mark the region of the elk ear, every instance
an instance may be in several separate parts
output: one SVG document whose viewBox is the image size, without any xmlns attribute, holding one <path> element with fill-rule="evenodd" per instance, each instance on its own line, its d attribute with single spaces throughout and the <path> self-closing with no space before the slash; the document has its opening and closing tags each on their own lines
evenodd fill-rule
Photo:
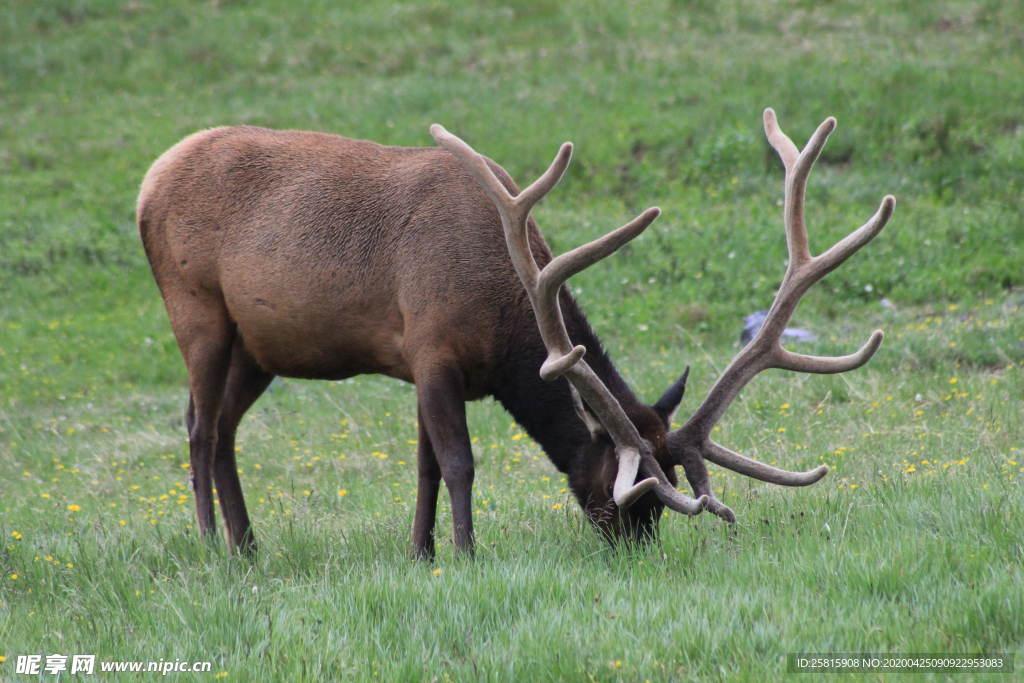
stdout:
<svg viewBox="0 0 1024 683">
<path fill-rule="evenodd" d="M 672 385 L 663 395 L 652 408 L 659 416 L 665 425 L 666 429 L 670 427 L 673 416 L 678 408 L 685 393 L 686 383 L 690 369 L 688 365 L 681 378 Z"/>
<path fill-rule="evenodd" d="M 574 406 L 579 417 L 586 425 L 593 441 L 595 442 L 601 437 L 607 434 L 607 431 L 601 422 L 586 404 L 574 386 L 570 383 L 570 388 L 573 400 Z"/>
</svg>

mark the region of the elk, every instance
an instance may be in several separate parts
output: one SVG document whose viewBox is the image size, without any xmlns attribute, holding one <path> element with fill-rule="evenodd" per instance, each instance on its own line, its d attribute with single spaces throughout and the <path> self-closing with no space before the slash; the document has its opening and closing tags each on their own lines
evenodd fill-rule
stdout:
<svg viewBox="0 0 1024 683">
<path fill-rule="evenodd" d="M 820 256 L 810 257 L 803 213 L 806 179 L 836 120 L 825 120 L 802 152 L 782 133 L 770 108 L 764 114 L 765 131 L 786 169 L 784 219 L 790 258 L 786 275 L 761 331 L 724 370 L 701 405 L 681 428 L 669 432 L 672 417 L 682 400 L 689 370 L 651 407 L 640 402 L 619 375 L 564 281 L 604 258 L 644 231 L 660 214 L 656 207 L 601 238 L 554 259 L 529 212 L 560 180 L 570 160 L 572 145 L 564 143 L 548 171 L 521 193 L 503 169 L 436 124 L 430 131 L 441 148 L 396 148 L 319 133 L 241 127 L 210 129 L 187 138 L 156 160 L 143 181 L 137 208 L 140 234 L 188 372 L 190 396 L 186 416 L 198 527 L 205 536 L 215 532 L 212 486 L 216 485 L 229 546 L 248 555 L 257 551 L 237 472 L 234 443 L 239 421 L 276 376 L 336 380 L 366 373 L 378 373 L 416 384 L 418 487 L 412 535 L 413 556 L 434 558 L 436 507 L 442 478 L 449 491 L 456 549 L 473 552 L 471 494 L 474 470 L 464 402 L 492 395 L 545 451 L 596 528 L 609 539 L 651 539 L 665 506 L 688 516 L 707 510 L 731 523 L 736 515 L 713 495 L 705 460 L 763 482 L 800 487 L 819 481 L 829 471 L 825 464 L 807 472 L 788 472 L 740 455 L 710 440 L 710 432 L 744 385 L 768 367 L 815 373 L 838 373 L 861 367 L 878 349 L 883 334 L 877 330 L 857 353 L 839 358 L 804 357 L 781 348 L 780 336 L 804 292 L 876 236 L 886 224 L 896 204 L 890 195 L 867 223 Z M 675 465 L 681 465 L 695 497 L 678 492 Z"/>
</svg>

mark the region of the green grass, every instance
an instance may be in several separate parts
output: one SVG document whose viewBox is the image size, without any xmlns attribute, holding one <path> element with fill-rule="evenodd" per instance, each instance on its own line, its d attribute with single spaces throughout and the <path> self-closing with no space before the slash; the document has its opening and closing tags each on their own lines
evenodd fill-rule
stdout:
<svg viewBox="0 0 1024 683">
<path fill-rule="evenodd" d="M 771 680 L 782 677 L 788 652 L 1000 652 L 1024 654 L 1024 439 L 1020 417 L 1024 409 L 1024 14 L 1017 3 L 685 2 L 338 3 L 16 0 L 0 7 L 0 476 L 0 680 L 13 680 L 17 654 L 93 653 L 101 660 L 207 660 L 229 680 Z M 827 462 L 835 471 L 810 489 L 782 490 L 714 469 L 721 497 L 740 517 L 732 528 L 709 516 L 664 518 L 659 546 L 613 551 L 585 524 L 558 471 L 490 400 L 469 407 L 477 458 L 478 556 L 473 562 L 454 557 L 444 495 L 436 564 L 411 563 L 407 555 L 415 493 L 415 397 L 411 386 L 370 376 L 340 383 L 278 382 L 254 407 L 239 433 L 239 469 L 262 552 L 252 566 L 195 537 L 183 425 L 187 379 L 134 227 L 134 198 L 148 164 L 181 137 L 204 127 L 239 123 L 323 130 L 392 144 L 429 146 L 428 124 L 440 122 L 526 183 L 544 168 L 564 139 L 577 143 L 569 173 L 536 215 L 557 253 L 591 239 L 656 203 L 665 213 L 643 237 L 571 283 L 631 387 L 650 402 L 690 363 L 693 381 L 681 414 L 693 409 L 733 353 L 744 315 L 768 305 L 784 271 L 780 170 L 762 135 L 759 114 L 768 105 L 799 145 L 828 114 L 840 120 L 807 189 L 812 251 L 822 250 L 869 218 L 886 192 L 897 196 L 897 213 L 879 238 L 811 291 L 793 323 L 819 334 L 807 353 L 848 353 L 876 327 L 887 331 L 883 348 L 865 369 L 835 378 L 769 372 L 750 386 L 722 421 L 716 439 L 792 470 Z"/>
</svg>

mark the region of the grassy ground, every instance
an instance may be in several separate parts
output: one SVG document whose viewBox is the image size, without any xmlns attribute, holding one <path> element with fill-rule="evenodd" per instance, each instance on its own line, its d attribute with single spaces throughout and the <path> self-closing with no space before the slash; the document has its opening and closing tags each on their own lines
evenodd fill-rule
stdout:
<svg viewBox="0 0 1024 683">
<path fill-rule="evenodd" d="M 878 3 L 736 2 L 556 2 L 360 4 L 227 1 L 15 0 L 0 7 L 0 469 L 0 680 L 13 680 L 17 654 L 96 654 L 101 659 L 209 661 L 226 680 L 762 680 L 782 677 L 788 652 L 1003 652 L 1024 653 L 1024 434 L 1024 319 L 1024 12 L 1013 2 Z M 690 363 L 694 387 L 682 409 L 692 409 L 733 353 L 743 316 L 767 305 L 784 272 L 780 172 L 759 130 L 765 105 L 799 144 L 827 114 L 840 120 L 807 191 L 812 250 L 819 251 L 868 218 L 886 192 L 898 196 L 897 214 L 880 238 L 809 293 L 794 322 L 819 334 L 808 353 L 847 353 L 877 327 L 887 331 L 883 348 L 866 369 L 831 379 L 772 372 L 754 382 L 720 424 L 720 441 L 788 468 L 833 465 L 830 477 L 811 489 L 781 490 L 716 470 L 722 498 L 740 517 L 731 528 L 708 516 L 663 519 L 660 546 L 614 553 L 587 527 L 556 469 L 498 406 L 486 401 L 469 409 L 478 465 L 479 557 L 465 563 L 443 542 L 434 566 L 407 559 L 415 485 L 413 388 L 372 376 L 336 383 L 279 382 L 257 403 L 240 432 L 239 468 L 262 550 L 253 567 L 195 539 L 182 416 L 186 398 L 184 371 L 133 225 L 134 196 L 148 163 L 178 139 L 205 126 L 242 123 L 323 130 L 395 144 L 429 145 L 428 124 L 439 121 L 528 183 L 567 138 L 578 145 L 569 175 L 536 214 L 554 250 L 563 251 L 657 203 L 666 213 L 642 239 L 571 283 L 626 378 L 650 402 Z"/>
</svg>

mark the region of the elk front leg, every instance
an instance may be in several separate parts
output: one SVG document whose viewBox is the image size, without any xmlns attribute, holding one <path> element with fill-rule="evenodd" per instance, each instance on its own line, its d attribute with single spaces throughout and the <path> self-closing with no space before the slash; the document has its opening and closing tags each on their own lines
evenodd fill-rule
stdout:
<svg viewBox="0 0 1024 683">
<path fill-rule="evenodd" d="M 421 433 L 425 431 L 445 483 L 449 491 L 454 529 L 454 541 L 458 552 L 473 553 L 472 501 L 472 488 L 474 477 L 474 466 L 466 420 L 463 387 L 461 373 L 452 367 L 436 366 L 416 375 Z M 420 515 L 420 501 L 418 501 L 416 521 L 425 523 L 426 519 Z M 421 493 L 425 485 L 421 479 L 420 488 Z M 436 507 L 436 487 L 433 500 Z"/>
<path fill-rule="evenodd" d="M 418 446 L 417 450 L 418 470 L 418 485 L 412 544 L 412 555 L 414 559 L 434 560 L 435 554 L 435 538 L 436 510 L 442 473 L 429 438 L 422 412 L 418 408 Z"/>
<path fill-rule="evenodd" d="M 229 546 L 251 558 L 255 556 L 257 549 L 239 480 L 235 454 L 235 437 L 238 426 L 245 413 L 262 394 L 273 379 L 273 375 L 263 371 L 242 345 L 240 338 L 236 338 L 231 360 L 224 400 L 218 424 L 213 474 Z"/>
</svg>

